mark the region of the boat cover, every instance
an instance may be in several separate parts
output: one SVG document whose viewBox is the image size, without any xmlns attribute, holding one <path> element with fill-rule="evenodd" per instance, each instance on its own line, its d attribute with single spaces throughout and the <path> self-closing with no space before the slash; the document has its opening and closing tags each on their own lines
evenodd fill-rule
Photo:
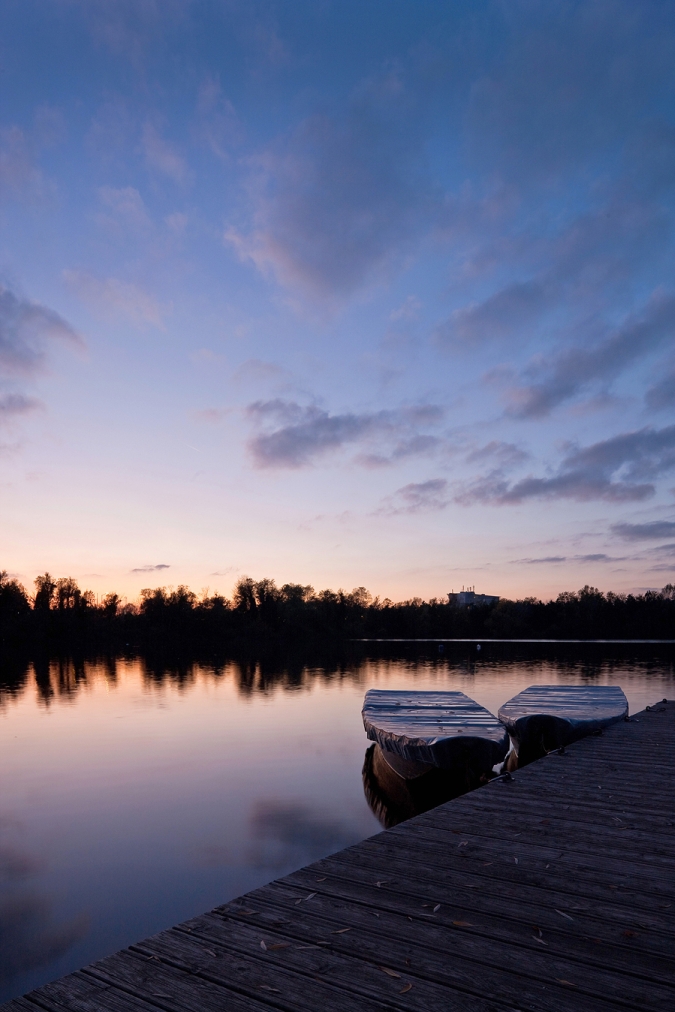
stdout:
<svg viewBox="0 0 675 1012">
<path fill-rule="evenodd" d="M 528 724 L 535 718 L 552 718 L 567 725 L 573 739 L 603 728 L 626 717 L 628 713 L 628 702 L 620 686 L 538 685 L 526 689 L 512 698 L 500 708 L 498 717 L 517 741 L 526 735 Z"/>
<path fill-rule="evenodd" d="M 504 759 L 509 747 L 509 738 L 505 729 L 491 713 L 460 691 L 404 691 L 371 689 L 366 693 L 362 715 L 367 736 L 378 743 L 383 750 L 395 753 L 406 759 L 447 767 L 462 759 L 476 764 L 482 769 L 488 770 Z"/>
</svg>

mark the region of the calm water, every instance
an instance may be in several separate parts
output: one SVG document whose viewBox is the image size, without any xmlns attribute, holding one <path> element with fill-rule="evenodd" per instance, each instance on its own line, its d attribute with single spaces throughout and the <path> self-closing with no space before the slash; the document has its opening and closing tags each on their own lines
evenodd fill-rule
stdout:
<svg viewBox="0 0 675 1012">
<path fill-rule="evenodd" d="M 674 692 L 672 657 L 572 655 L 567 647 L 564 657 L 473 656 L 468 648 L 456 656 L 362 659 L 337 666 L 288 668 L 229 662 L 216 666 L 188 664 L 177 670 L 152 669 L 143 659 L 80 663 L 53 662 L 0 672 L 0 1000 L 5 1000 L 380 830 L 364 796 L 361 773 L 367 743 L 359 717 L 364 693 L 368 687 L 460 689 L 494 712 L 508 698 L 533 682 L 621 684 L 633 712 Z"/>
</svg>

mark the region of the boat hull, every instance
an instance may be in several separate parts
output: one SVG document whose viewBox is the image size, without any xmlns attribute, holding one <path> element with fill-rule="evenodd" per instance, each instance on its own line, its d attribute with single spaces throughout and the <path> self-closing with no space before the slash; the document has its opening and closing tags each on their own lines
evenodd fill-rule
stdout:
<svg viewBox="0 0 675 1012">
<path fill-rule="evenodd" d="M 531 686 L 510 700 L 499 709 L 499 717 L 510 735 L 520 766 L 593 733 L 598 732 L 628 716 L 628 701 L 619 686 Z"/>
</svg>

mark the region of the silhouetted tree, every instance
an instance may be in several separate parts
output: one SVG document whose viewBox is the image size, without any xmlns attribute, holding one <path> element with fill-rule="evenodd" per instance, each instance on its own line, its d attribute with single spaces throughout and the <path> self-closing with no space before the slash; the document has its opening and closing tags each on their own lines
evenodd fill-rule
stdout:
<svg viewBox="0 0 675 1012">
<path fill-rule="evenodd" d="M 44 575 L 36 577 L 34 582 L 36 590 L 34 601 L 34 608 L 37 610 L 49 610 L 51 607 L 53 596 L 56 589 L 56 582 L 47 571 Z"/>
</svg>

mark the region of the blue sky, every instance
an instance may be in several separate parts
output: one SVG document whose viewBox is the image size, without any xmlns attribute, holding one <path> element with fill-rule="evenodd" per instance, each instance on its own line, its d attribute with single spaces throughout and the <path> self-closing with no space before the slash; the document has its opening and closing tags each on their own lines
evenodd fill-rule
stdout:
<svg viewBox="0 0 675 1012">
<path fill-rule="evenodd" d="M 675 10 L 663 2 L 431 2 L 427 0 L 248 2 L 202 0 L 5 0 L 0 17 L 0 396 L 1 565 L 28 584 L 45 567 L 100 592 L 118 588 L 133 599 L 144 586 L 182 583 L 227 593 L 241 574 L 337 588 L 361 585 L 393 598 L 438 595 L 471 583 L 486 593 L 548 595 L 589 583 L 614 591 L 662 587 L 675 569 L 675 293 L 673 242 L 675 167 Z"/>
</svg>

